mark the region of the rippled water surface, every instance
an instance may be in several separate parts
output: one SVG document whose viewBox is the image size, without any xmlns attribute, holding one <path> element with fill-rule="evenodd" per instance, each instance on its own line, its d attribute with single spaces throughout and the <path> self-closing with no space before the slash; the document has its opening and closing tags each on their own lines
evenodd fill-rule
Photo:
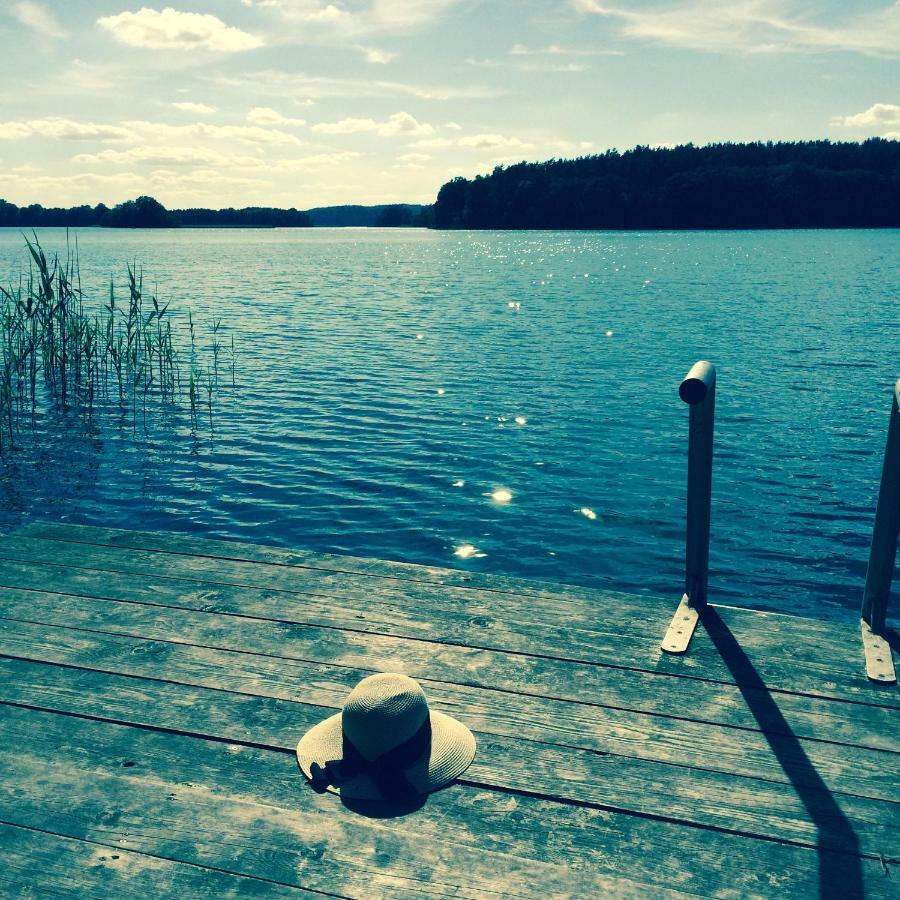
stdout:
<svg viewBox="0 0 900 900">
<path fill-rule="evenodd" d="M 148 437 L 101 417 L 92 430 L 65 419 L 0 459 L 2 528 L 37 519 L 174 531 L 635 590 L 677 598 L 682 577 L 687 410 L 677 397 L 677 383 L 695 358 L 710 358 L 719 371 L 710 591 L 714 600 L 828 617 L 849 616 L 861 595 L 893 379 L 900 375 L 899 232 L 887 231 L 671 233 L 465 233 L 323 230 L 117 232 L 87 229 L 79 234 L 83 283 L 99 299 L 108 273 L 137 258 L 172 308 L 223 321 L 237 341 L 236 386 L 220 399 L 210 428 L 192 434 L 188 417 L 177 413 L 153 419 Z M 25 262 L 21 233 L 0 229 L 0 277 L 15 281 Z M 38 234 L 47 249 L 65 249 L 65 232 L 49 229 Z"/>
</svg>

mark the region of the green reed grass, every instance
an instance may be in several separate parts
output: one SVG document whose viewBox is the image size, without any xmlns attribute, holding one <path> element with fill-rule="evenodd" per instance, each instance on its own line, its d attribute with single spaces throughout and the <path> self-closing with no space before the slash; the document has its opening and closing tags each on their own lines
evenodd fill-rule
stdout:
<svg viewBox="0 0 900 900">
<path fill-rule="evenodd" d="M 205 387 L 210 426 L 218 378 L 222 320 L 211 322 L 210 362 L 205 367 L 196 346 L 193 317 L 188 309 L 189 352 L 190 356 L 186 398 L 182 396 L 179 346 L 167 304 L 145 290 L 143 270 L 128 264 L 124 298 L 120 301 L 112 278 L 105 303 L 85 305 L 76 245 L 64 258 L 47 256 L 36 237 L 25 240 L 29 258 L 28 273 L 8 288 L 0 287 L 0 452 L 12 444 L 23 428 L 33 425 L 39 412 L 74 409 L 91 417 L 99 400 L 110 402 L 131 413 L 132 429 L 137 430 L 139 409 L 145 430 L 149 403 L 188 409 L 193 429 L 197 426 L 201 383 Z M 234 344 L 232 339 L 232 380 L 234 384 Z"/>
</svg>

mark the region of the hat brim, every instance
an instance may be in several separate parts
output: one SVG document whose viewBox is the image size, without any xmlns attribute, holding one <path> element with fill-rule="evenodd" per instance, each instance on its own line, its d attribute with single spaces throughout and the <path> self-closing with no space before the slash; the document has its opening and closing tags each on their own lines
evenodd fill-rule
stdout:
<svg viewBox="0 0 900 900">
<path fill-rule="evenodd" d="M 430 751 L 425 753 L 413 764 L 403 769 L 404 776 L 418 794 L 423 795 L 443 787 L 461 774 L 470 764 L 475 757 L 476 743 L 473 733 L 460 722 L 440 712 L 430 711 L 432 737 Z M 297 744 L 296 753 L 300 768 L 306 777 L 311 779 L 311 767 L 314 762 L 323 767 L 327 761 L 343 759 L 342 714 L 337 713 L 310 729 Z M 343 781 L 339 786 L 329 785 L 328 790 L 348 799 L 380 801 L 384 799 L 369 775 L 362 774 Z"/>
</svg>

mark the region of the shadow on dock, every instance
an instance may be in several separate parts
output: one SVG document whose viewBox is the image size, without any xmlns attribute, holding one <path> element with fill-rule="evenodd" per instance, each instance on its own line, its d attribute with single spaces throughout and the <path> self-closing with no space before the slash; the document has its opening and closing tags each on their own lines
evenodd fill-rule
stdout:
<svg viewBox="0 0 900 900">
<path fill-rule="evenodd" d="M 858 836 L 794 734 L 764 682 L 730 630 L 713 607 L 707 605 L 700 614 L 703 625 L 733 677 L 772 751 L 808 813 L 818 832 L 819 898 L 828 899 L 865 896 Z"/>
</svg>

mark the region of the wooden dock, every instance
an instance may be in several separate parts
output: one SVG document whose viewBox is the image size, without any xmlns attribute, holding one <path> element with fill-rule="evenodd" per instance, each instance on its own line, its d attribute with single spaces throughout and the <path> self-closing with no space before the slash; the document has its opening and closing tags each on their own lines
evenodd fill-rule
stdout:
<svg viewBox="0 0 900 900">
<path fill-rule="evenodd" d="M 174 535 L 36 523 L 0 540 L 0 896 L 320 895 L 346 897 L 835 896 L 900 896 L 900 696 L 896 687 L 869 682 L 862 666 L 858 629 L 813 620 L 709 605 L 704 608 L 688 654 L 676 657 L 659 649 L 676 598 L 654 598 L 374 560 L 325 555 Z M 478 757 L 463 778 L 406 816 L 372 818 L 347 808 L 332 794 L 315 794 L 298 771 L 293 748 L 306 729 L 336 709 L 357 680 L 375 671 L 403 671 L 421 681 L 434 707 L 460 718 L 477 733 Z"/>
</svg>

